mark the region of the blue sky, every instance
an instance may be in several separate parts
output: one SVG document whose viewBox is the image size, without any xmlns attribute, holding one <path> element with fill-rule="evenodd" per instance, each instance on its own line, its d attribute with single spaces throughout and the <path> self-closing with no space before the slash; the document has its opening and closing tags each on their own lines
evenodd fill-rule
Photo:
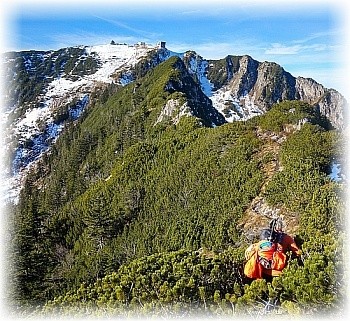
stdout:
<svg viewBox="0 0 350 321">
<path fill-rule="evenodd" d="M 229 54 L 236 55 L 248 54 L 259 61 L 276 61 L 295 76 L 310 77 L 328 87 L 332 87 L 344 93 L 344 69 L 346 68 L 343 54 L 347 49 L 346 33 L 343 14 L 348 8 L 343 7 L 336 1 L 229 1 L 179 1 L 174 2 L 156 1 L 106 1 L 102 0 L 94 2 L 84 1 L 26 1 L 14 0 L 7 17 L 8 25 L 5 33 L 6 43 L 5 50 L 48 50 L 71 46 L 109 43 L 112 39 L 117 42 L 135 43 L 141 41 L 154 44 L 161 40 L 167 41 L 167 49 L 179 52 L 194 50 L 207 59 L 215 59 L 222 58 Z"/>
</svg>

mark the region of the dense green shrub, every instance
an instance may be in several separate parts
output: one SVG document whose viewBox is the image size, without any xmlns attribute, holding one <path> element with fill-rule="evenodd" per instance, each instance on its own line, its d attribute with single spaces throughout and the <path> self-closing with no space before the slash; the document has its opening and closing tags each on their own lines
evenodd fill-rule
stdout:
<svg viewBox="0 0 350 321">
<path fill-rule="evenodd" d="M 168 312 L 217 314 L 248 313 L 261 308 L 261 303 L 273 298 L 283 312 L 297 313 L 317 312 L 325 302 L 324 310 L 329 311 L 339 306 L 343 293 L 343 276 L 337 269 L 342 263 L 340 233 L 343 206 L 340 194 L 343 184 L 331 181 L 327 175 L 340 135 L 321 127 L 322 123 L 309 105 L 299 102 L 281 102 L 264 115 L 245 122 L 237 122 L 212 128 L 203 126 L 207 122 L 198 117 L 182 117 L 179 123 L 168 121 L 155 124 L 160 112 L 169 99 L 188 100 L 188 84 L 182 84 L 183 68 L 175 57 L 146 73 L 137 85 L 133 83 L 123 88 L 110 88 L 101 94 L 78 122 L 66 129 L 52 149 L 29 175 L 14 214 L 14 253 L 16 305 L 44 305 L 44 313 L 69 312 L 85 314 L 100 308 L 98 313 L 127 315 L 136 309 L 140 314 Z M 258 196 L 265 198 L 270 204 L 290 211 L 299 221 L 298 232 L 304 254 L 303 265 L 292 259 L 283 275 L 271 283 L 264 280 L 247 283 L 242 276 L 243 253 L 247 244 L 240 222 L 253 199 Z M 265 152 L 269 142 L 259 136 L 258 131 L 283 137 L 284 141 L 275 155 Z M 264 165 L 276 158 L 281 168 L 275 172 L 261 193 L 265 180 Z M 173 90 L 168 82 L 182 90 Z"/>
</svg>

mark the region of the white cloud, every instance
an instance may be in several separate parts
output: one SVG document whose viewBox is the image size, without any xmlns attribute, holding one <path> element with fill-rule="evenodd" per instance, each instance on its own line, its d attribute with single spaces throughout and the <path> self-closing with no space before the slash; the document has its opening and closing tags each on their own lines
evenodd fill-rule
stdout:
<svg viewBox="0 0 350 321">
<path fill-rule="evenodd" d="M 299 53 L 299 52 L 302 48 L 302 46 L 300 45 L 285 46 L 285 45 L 278 43 L 273 43 L 271 47 L 265 50 L 265 54 L 278 55 L 291 55 Z"/>
<path fill-rule="evenodd" d="M 313 33 L 309 35 L 309 36 L 302 39 L 298 39 L 293 41 L 293 43 L 305 43 L 315 39 L 327 37 L 335 37 L 341 35 L 343 31 L 342 29 L 331 29 L 333 30 L 329 30 L 321 32 Z"/>
<path fill-rule="evenodd" d="M 109 34 L 103 35 L 92 33 L 87 32 L 85 33 L 74 33 L 65 34 L 67 33 L 53 34 L 50 37 L 50 44 L 45 47 L 41 46 L 37 49 L 44 50 L 56 50 L 61 48 L 77 46 L 84 45 L 90 46 L 91 45 L 98 45 L 110 43 L 112 39 L 117 43 L 125 43 L 132 44 L 140 41 L 139 38 L 130 36 L 124 36 L 113 34 Z M 37 48 L 28 48 L 31 49 L 35 49 Z M 26 47 L 22 49 L 27 49 Z"/>
<path fill-rule="evenodd" d="M 261 53 L 264 48 L 253 40 L 245 39 L 240 39 L 240 40 L 229 42 L 228 41 L 220 42 L 211 41 L 199 43 L 177 43 L 173 42 L 169 43 L 169 49 L 170 49 L 176 52 L 184 52 L 188 50 L 194 50 L 200 55 L 207 59 L 220 59 L 225 57 L 228 55 L 245 55 L 247 54 L 251 56 L 255 59 L 261 59 L 262 57 Z"/>
<path fill-rule="evenodd" d="M 339 49 L 339 46 L 330 46 L 326 44 L 322 44 L 302 45 L 298 44 L 294 45 L 286 45 L 278 43 L 273 43 L 270 48 L 265 49 L 265 54 L 270 55 L 291 55 L 300 54 L 306 52 L 318 52 L 325 51 L 327 50 L 331 52 L 336 50 Z"/>
<path fill-rule="evenodd" d="M 135 34 L 140 36 L 153 39 L 159 37 L 159 34 L 145 30 L 136 28 L 130 25 L 118 20 L 114 19 L 110 19 L 95 15 L 95 17 L 110 24 L 126 30 L 129 31 L 130 31 Z"/>
</svg>

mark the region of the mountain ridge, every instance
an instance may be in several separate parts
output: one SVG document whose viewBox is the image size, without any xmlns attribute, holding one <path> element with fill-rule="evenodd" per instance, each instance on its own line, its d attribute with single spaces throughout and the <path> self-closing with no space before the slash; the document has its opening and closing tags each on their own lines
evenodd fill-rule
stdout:
<svg viewBox="0 0 350 321">
<path fill-rule="evenodd" d="M 2 120 L 5 124 L 5 143 L 9 155 L 5 167 L 9 176 L 16 175 L 24 170 L 50 148 L 64 128 L 64 124 L 78 119 L 96 94 L 110 86 L 118 88 L 135 81 L 149 70 L 173 56 L 180 57 L 191 78 L 183 74 L 191 84 L 192 91 L 188 96 L 190 103 L 185 106 L 181 102 L 182 112 L 176 116 L 175 106 L 180 102 L 169 102 L 170 110 L 165 104 L 163 115 L 171 110 L 172 117 L 178 119 L 186 113 L 202 118 L 207 126 L 218 125 L 228 122 L 247 119 L 265 113 L 274 103 L 284 100 L 303 100 L 313 105 L 318 112 L 328 118 L 333 127 L 343 128 L 343 112 L 346 102 L 343 96 L 335 90 L 325 88 L 310 78 L 294 77 L 277 64 L 269 62 L 258 62 L 248 55 L 238 56 L 229 55 L 219 60 L 207 60 L 195 52 L 176 53 L 167 49 L 164 42 L 154 46 L 143 43 L 129 45 L 124 43 L 95 46 L 84 46 L 65 48 L 55 51 L 38 51 L 14 52 L 5 54 L 5 77 L 8 83 L 5 101 L 5 114 Z M 196 110 L 197 105 L 202 107 L 202 111 Z M 194 90 L 196 82 L 200 87 Z"/>
</svg>

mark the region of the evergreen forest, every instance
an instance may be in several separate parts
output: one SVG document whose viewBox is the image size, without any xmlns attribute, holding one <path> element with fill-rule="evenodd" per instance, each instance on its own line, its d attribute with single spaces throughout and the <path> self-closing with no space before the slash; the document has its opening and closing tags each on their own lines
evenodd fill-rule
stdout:
<svg viewBox="0 0 350 321">
<path fill-rule="evenodd" d="M 310 105 L 301 101 L 285 101 L 278 103 L 263 115 L 248 120 L 212 126 L 205 117 L 206 102 L 194 104 L 193 93 L 196 81 L 185 78 L 180 58 L 174 57 L 139 75 L 136 81 L 124 87 L 110 85 L 92 96 L 89 106 L 78 120 L 68 123 L 54 145 L 36 164 L 27 176 L 18 204 L 9 207 L 11 234 L 9 278 L 13 311 L 21 315 L 40 316 L 62 315 L 74 317 L 95 316 L 257 316 L 265 313 L 306 316 L 341 315 L 345 305 L 346 285 L 343 267 L 345 260 L 344 181 L 332 180 L 329 176 L 333 162 L 343 158 L 344 142 L 340 132 L 329 127 L 329 123 Z M 259 237 L 241 223 L 248 221 L 260 228 L 266 228 L 250 216 L 249 207 L 258 196 L 271 207 L 279 209 L 291 223 L 285 230 L 291 231 L 303 253 L 299 259 L 291 255 L 282 275 L 271 280 L 248 280 L 243 276 L 244 250 Z M 196 107 L 196 115 L 184 115 L 176 122 L 169 116 L 157 121 L 163 108 L 170 99 Z M 273 309 L 266 310 L 267 302 L 272 302 Z"/>
</svg>

